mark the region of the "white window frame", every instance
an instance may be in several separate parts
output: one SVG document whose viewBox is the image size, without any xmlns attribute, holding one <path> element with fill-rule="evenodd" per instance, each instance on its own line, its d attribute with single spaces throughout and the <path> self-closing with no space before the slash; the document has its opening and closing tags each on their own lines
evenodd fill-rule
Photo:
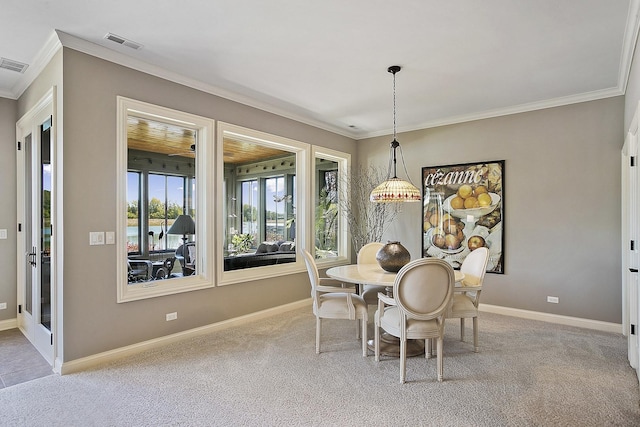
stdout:
<svg viewBox="0 0 640 427">
<path fill-rule="evenodd" d="M 226 285 L 307 271 L 302 257 L 301 248 L 307 248 L 308 242 L 313 242 L 309 235 L 311 229 L 310 225 L 310 186 L 309 171 L 311 146 L 309 144 L 231 124 L 217 121 L 217 139 L 216 190 L 217 194 L 223 194 L 224 170 L 223 149 L 225 135 L 233 138 L 250 141 L 255 144 L 275 148 L 295 154 L 296 158 L 296 193 L 293 204 L 296 208 L 296 261 L 288 263 L 226 271 L 224 271 L 224 218 L 227 214 L 224 210 L 224 201 L 222 197 L 216 199 L 216 232 L 217 236 L 215 244 L 217 279 L 217 286 Z"/>
<path fill-rule="evenodd" d="M 315 208 L 318 196 L 316 189 L 317 185 L 317 173 L 315 173 L 315 159 L 320 158 L 338 163 L 338 196 L 339 200 L 349 197 L 350 194 L 348 174 L 351 169 L 351 156 L 350 154 L 318 146 L 314 146 L 312 150 L 312 166 L 310 170 L 314 171 L 310 182 L 313 196 L 311 202 L 313 207 L 312 211 L 311 228 L 311 235 L 315 237 Z M 343 265 L 346 263 L 351 263 L 351 243 L 348 231 L 348 224 L 345 211 L 340 207 L 343 204 L 339 202 L 339 217 L 338 234 L 337 238 L 338 242 L 338 257 L 315 259 L 319 268 L 328 268 L 335 265 Z M 315 254 L 313 244 L 310 253 Z M 311 242 L 315 241 L 314 237 Z"/>
<path fill-rule="evenodd" d="M 215 120 L 123 97 L 117 96 L 117 186 L 116 221 L 117 231 L 116 236 L 117 258 L 117 302 L 120 303 L 214 287 L 214 265 L 212 244 L 214 240 L 213 219 L 212 201 L 216 199 L 217 187 L 209 186 L 213 181 L 213 170 L 215 166 L 213 155 Z M 127 119 L 129 115 L 172 124 L 196 131 L 196 145 L 197 149 L 196 162 L 196 217 L 197 271 L 193 276 L 129 284 L 127 278 L 127 249 L 125 245 L 127 221 L 126 215 L 127 197 Z M 205 191 L 208 187 L 212 191 Z"/>
</svg>

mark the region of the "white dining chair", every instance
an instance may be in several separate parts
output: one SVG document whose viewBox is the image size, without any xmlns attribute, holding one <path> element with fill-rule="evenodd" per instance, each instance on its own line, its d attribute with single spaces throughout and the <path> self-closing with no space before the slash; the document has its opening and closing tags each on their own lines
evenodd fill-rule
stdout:
<svg viewBox="0 0 640 427">
<path fill-rule="evenodd" d="M 367 305 L 362 297 L 357 294 L 355 288 L 342 287 L 342 283 L 333 279 L 320 277 L 315 260 L 307 250 L 302 251 L 311 284 L 311 294 L 313 302 L 313 312 L 316 317 L 316 353 L 320 354 L 320 341 L 322 325 L 322 319 L 337 319 L 360 320 L 361 326 L 362 353 L 363 357 L 367 357 L 367 326 L 368 314 Z"/>
<path fill-rule="evenodd" d="M 425 339 L 425 357 L 430 358 L 431 349 L 430 340 L 437 339 L 437 378 L 440 383 L 443 379 L 443 341 L 445 321 L 445 315 L 450 305 L 452 299 L 455 280 L 454 272 L 451 266 L 443 260 L 432 258 L 422 258 L 410 262 L 398 272 L 393 285 L 393 297 L 388 297 L 382 293 L 378 294 L 379 299 L 378 308 L 375 314 L 375 360 L 380 361 L 380 329 L 400 339 L 400 382 L 404 384 L 406 376 L 406 367 L 407 339 Z"/>
<path fill-rule="evenodd" d="M 379 242 L 371 242 L 366 244 L 358 251 L 357 258 L 357 265 L 370 264 L 378 264 L 376 257 L 377 251 L 385 245 Z M 379 285 L 366 285 L 360 284 L 361 289 L 360 294 L 368 305 L 378 305 L 378 292 L 385 292 L 386 287 Z"/>
<path fill-rule="evenodd" d="M 464 342 L 465 330 L 465 318 L 473 318 L 473 334 L 474 352 L 478 352 L 479 348 L 478 339 L 478 307 L 489 256 L 489 250 L 485 247 L 481 247 L 472 251 L 464 260 L 460 268 L 464 274 L 464 278 L 461 282 L 461 286 L 456 288 L 450 310 L 447 314 L 447 318 L 460 318 L 460 339 Z"/>
</svg>

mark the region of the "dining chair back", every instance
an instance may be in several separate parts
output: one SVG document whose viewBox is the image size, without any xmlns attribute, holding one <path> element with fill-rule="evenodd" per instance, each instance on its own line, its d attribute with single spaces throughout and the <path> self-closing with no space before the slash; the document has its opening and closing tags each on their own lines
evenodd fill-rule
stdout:
<svg viewBox="0 0 640 427">
<path fill-rule="evenodd" d="M 479 348 L 478 337 L 478 307 L 484 279 L 489 257 L 489 250 L 485 247 L 481 247 L 472 251 L 464 260 L 460 269 L 464 274 L 464 278 L 461 283 L 461 287 L 456 289 L 450 310 L 447 314 L 448 318 L 460 318 L 461 341 L 464 341 L 465 327 L 465 318 L 473 318 L 473 330 L 474 352 L 478 352 Z"/>
<path fill-rule="evenodd" d="M 366 244 L 358 251 L 357 258 L 357 264 L 377 264 L 376 256 L 377 252 L 385 245 L 379 242 L 371 242 Z"/>
<path fill-rule="evenodd" d="M 425 357 L 430 358 L 430 340 L 437 339 L 437 375 L 438 381 L 443 381 L 443 343 L 445 316 L 452 299 L 455 280 L 454 272 L 451 266 L 443 260 L 432 258 L 423 258 L 409 262 L 398 272 L 393 285 L 393 298 L 379 294 L 378 310 L 375 315 L 375 360 L 379 362 L 380 348 L 380 327 L 386 332 L 400 339 L 400 381 L 404 384 L 406 376 L 406 365 L 407 339 L 425 339 Z"/>
<path fill-rule="evenodd" d="M 359 251 L 357 255 L 357 265 L 370 264 L 377 264 L 376 255 L 379 250 L 385 245 L 379 242 L 371 242 L 364 245 Z M 378 285 L 360 285 L 360 294 L 368 305 L 377 305 L 378 301 L 378 292 L 385 292 L 385 287 Z"/>
<path fill-rule="evenodd" d="M 320 354 L 320 341 L 322 325 L 322 319 L 336 319 L 359 320 L 361 328 L 362 350 L 363 357 L 367 357 L 367 323 L 368 317 L 367 306 L 362 297 L 356 294 L 355 288 L 348 288 L 342 287 L 342 283 L 336 280 L 329 278 L 320 278 L 315 258 L 306 250 L 302 251 L 311 284 L 311 295 L 313 303 L 313 312 L 316 317 L 316 353 Z"/>
</svg>

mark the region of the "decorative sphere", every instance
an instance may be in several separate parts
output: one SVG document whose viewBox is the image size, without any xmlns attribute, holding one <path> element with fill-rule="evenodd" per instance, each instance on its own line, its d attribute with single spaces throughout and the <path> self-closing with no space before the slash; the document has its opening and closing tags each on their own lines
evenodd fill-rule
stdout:
<svg viewBox="0 0 640 427">
<path fill-rule="evenodd" d="M 390 240 L 387 244 L 380 248 L 376 255 L 376 259 L 381 268 L 389 272 L 397 272 L 405 265 L 410 262 L 411 256 L 409 252 L 400 242 L 396 241 L 392 242 Z"/>
</svg>

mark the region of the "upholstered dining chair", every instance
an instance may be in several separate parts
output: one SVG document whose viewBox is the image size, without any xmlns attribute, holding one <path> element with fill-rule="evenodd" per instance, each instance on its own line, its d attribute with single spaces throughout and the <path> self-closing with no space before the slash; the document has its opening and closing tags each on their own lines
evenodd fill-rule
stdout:
<svg viewBox="0 0 640 427">
<path fill-rule="evenodd" d="M 320 278 L 315 259 L 307 250 L 303 250 L 303 255 L 311 284 L 311 294 L 313 301 L 313 312 L 316 317 L 316 353 L 320 354 L 320 341 L 322 325 L 322 319 L 337 319 L 360 320 L 363 358 L 367 356 L 367 323 L 368 317 L 367 306 L 363 298 L 357 294 L 355 288 L 343 288 L 341 282 L 328 278 Z"/>
<path fill-rule="evenodd" d="M 376 255 L 379 249 L 385 245 L 379 242 L 371 242 L 364 245 L 359 251 L 357 255 L 357 265 L 368 264 L 377 264 Z M 385 292 L 385 287 L 378 285 L 360 285 L 361 287 L 360 294 L 368 305 L 378 305 L 378 292 Z"/>
<path fill-rule="evenodd" d="M 447 318 L 460 318 L 461 341 L 464 341 L 465 325 L 465 318 L 473 318 L 473 332 L 474 352 L 478 352 L 479 348 L 478 341 L 478 306 L 484 278 L 486 271 L 489 255 L 489 250 L 485 247 L 481 247 L 472 251 L 464 260 L 460 268 L 461 272 L 464 273 L 464 278 L 461 282 L 462 287 L 456 288 L 450 310 L 447 314 Z"/>
<path fill-rule="evenodd" d="M 378 294 L 379 299 L 378 308 L 375 314 L 375 360 L 379 362 L 380 350 L 380 327 L 387 333 L 400 338 L 400 382 L 404 384 L 406 376 L 407 339 L 425 339 L 425 358 L 431 358 L 431 340 L 437 339 L 437 378 L 440 383 L 443 379 L 443 341 L 445 321 L 445 315 L 451 303 L 455 280 L 454 272 L 451 266 L 445 261 L 433 258 L 421 258 L 408 263 L 398 272 L 393 285 L 393 297 L 388 297 L 382 293 Z"/>
</svg>

